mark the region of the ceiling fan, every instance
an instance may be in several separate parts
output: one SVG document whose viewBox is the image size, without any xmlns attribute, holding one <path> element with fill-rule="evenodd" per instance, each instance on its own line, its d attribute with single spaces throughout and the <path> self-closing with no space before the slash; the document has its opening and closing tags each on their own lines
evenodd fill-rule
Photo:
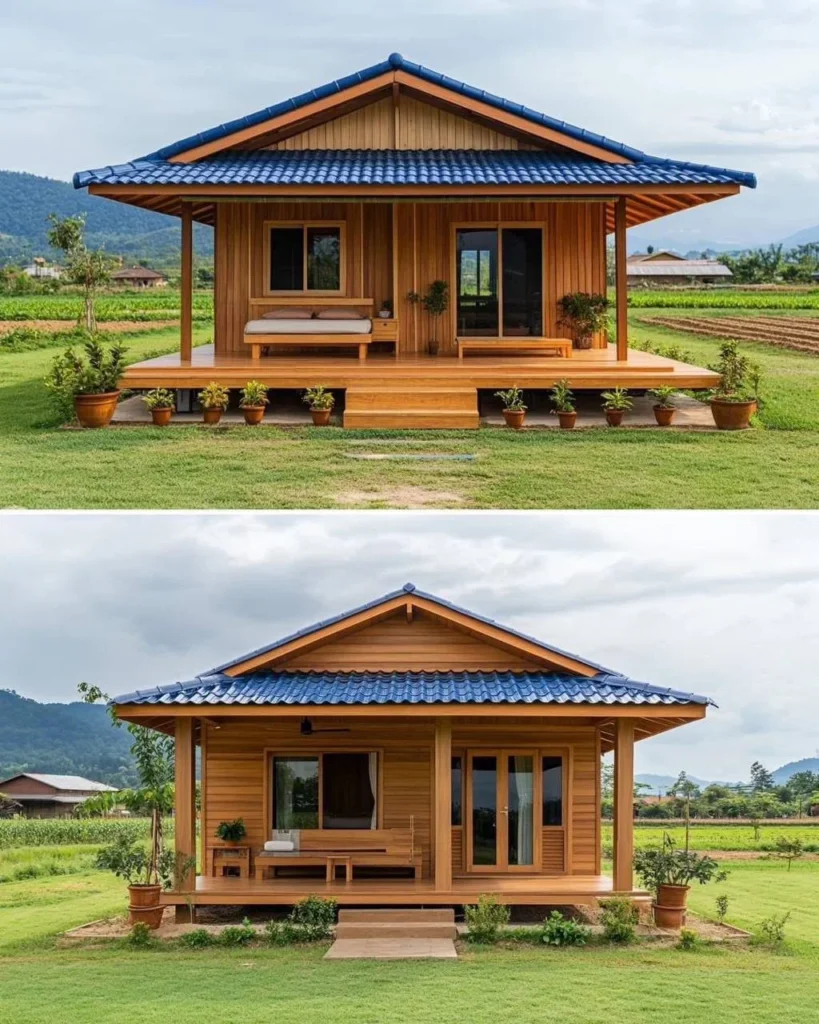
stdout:
<svg viewBox="0 0 819 1024">
<path fill-rule="evenodd" d="M 345 727 L 331 728 L 314 728 L 311 718 L 303 718 L 300 722 L 300 735 L 307 737 L 320 733 L 347 733 L 351 730 Z"/>
</svg>

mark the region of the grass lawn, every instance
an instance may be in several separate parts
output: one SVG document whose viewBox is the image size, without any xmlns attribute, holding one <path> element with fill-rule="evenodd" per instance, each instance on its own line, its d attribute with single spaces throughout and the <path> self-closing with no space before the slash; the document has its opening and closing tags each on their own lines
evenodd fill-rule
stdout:
<svg viewBox="0 0 819 1024">
<path fill-rule="evenodd" d="M 728 882 L 692 892 L 692 903 L 708 915 L 718 888 L 730 896 L 729 922 L 751 926 L 770 913 L 793 909 L 787 949 L 778 953 L 760 949 L 709 947 L 690 952 L 639 945 L 622 949 L 596 946 L 568 951 L 539 948 L 467 949 L 457 962 L 323 962 L 324 947 L 184 950 L 170 946 L 135 951 L 118 944 L 97 948 L 56 948 L 52 936 L 65 928 L 124 909 L 122 883 L 101 873 L 0 885 L 0 962 L 2 1017 L 23 1024 L 69 1020 L 72 1024 L 172 1020 L 177 1024 L 213 1020 L 251 1024 L 273 1020 L 294 1024 L 319 1020 L 327 1024 L 419 1022 L 495 1024 L 499 1021 L 639 1024 L 660 1019 L 670 1024 L 746 1024 L 785 1024 L 811 1020 L 819 997 L 819 863 L 795 864 L 789 876 L 784 866 L 761 861 L 732 865 Z"/>
<path fill-rule="evenodd" d="M 690 832 L 690 848 L 699 851 L 753 851 L 766 852 L 773 849 L 778 838 L 785 836 L 790 839 L 800 839 L 808 852 L 819 852 L 819 821 L 815 823 L 780 825 L 760 824 L 759 839 L 755 839 L 753 826 L 746 824 L 728 825 L 692 824 Z M 660 845 L 664 833 L 668 833 L 680 849 L 685 845 L 685 826 L 675 824 L 670 825 L 658 821 L 648 824 L 638 823 L 635 828 L 635 847 Z M 602 840 L 604 845 L 612 846 L 612 824 L 604 823 L 602 830 Z"/>
<path fill-rule="evenodd" d="M 514 433 L 493 428 L 474 432 L 360 432 L 310 428 L 249 430 L 241 426 L 206 431 L 202 427 L 117 429 L 84 432 L 59 430 L 41 382 L 55 350 L 0 354 L 0 507 L 39 508 L 309 508 L 430 506 L 464 508 L 741 508 L 817 507 L 819 498 L 819 358 L 754 345 L 746 347 L 766 366 L 766 400 L 758 429 L 741 434 L 665 433 L 658 430 L 615 431 L 604 428 L 567 435 L 552 431 Z M 633 336 L 681 344 L 703 364 L 714 361 L 718 343 L 637 325 Z M 375 439 L 378 453 L 472 454 L 475 461 L 362 461 L 349 458 Z M 174 329 L 132 336 L 128 341 L 130 357 L 135 360 L 177 347 Z M 211 327 L 197 324 L 196 340 L 208 340 Z"/>
</svg>

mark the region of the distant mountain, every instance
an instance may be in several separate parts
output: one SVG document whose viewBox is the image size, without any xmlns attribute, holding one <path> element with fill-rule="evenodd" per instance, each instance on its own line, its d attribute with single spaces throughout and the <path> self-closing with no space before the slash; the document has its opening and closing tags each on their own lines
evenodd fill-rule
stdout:
<svg viewBox="0 0 819 1024">
<path fill-rule="evenodd" d="M 772 772 L 774 780 L 778 785 L 782 785 L 786 783 L 791 776 L 799 772 L 805 772 L 807 771 L 819 774 L 819 757 L 807 758 L 788 763 Z"/>
<path fill-rule="evenodd" d="M 159 265 L 175 264 L 179 262 L 180 242 L 178 219 L 87 194 L 86 190 L 75 190 L 72 184 L 26 173 L 0 170 L 0 264 L 28 262 L 37 254 L 56 259 L 47 244 L 48 217 L 51 212 L 61 217 L 83 213 L 87 215 L 87 242 L 93 247 L 102 247 L 112 254 L 127 256 L 130 261 L 144 260 Z M 198 224 L 195 229 L 195 249 L 198 256 L 211 258 L 213 253 L 212 229 Z"/>
<path fill-rule="evenodd" d="M 658 794 L 665 795 L 668 790 L 673 786 L 677 779 L 677 776 L 672 776 L 652 774 L 637 774 L 634 781 L 646 784 L 650 787 L 650 793 L 654 795 Z M 708 781 L 700 779 L 694 776 L 689 776 L 689 779 L 701 788 L 710 784 Z M 647 796 L 649 791 L 646 791 Z"/>
<path fill-rule="evenodd" d="M 135 778 L 130 750 L 131 737 L 125 728 L 117 728 L 111 722 L 106 709 L 101 705 L 89 705 L 80 702 L 45 704 L 25 698 L 10 690 L 0 690 L 0 780 L 22 771 L 78 775 L 120 787 L 132 784 Z"/>
<path fill-rule="evenodd" d="M 819 243 L 819 225 L 813 227 L 804 229 L 796 232 L 782 239 L 781 243 L 786 249 L 810 243 Z"/>
</svg>

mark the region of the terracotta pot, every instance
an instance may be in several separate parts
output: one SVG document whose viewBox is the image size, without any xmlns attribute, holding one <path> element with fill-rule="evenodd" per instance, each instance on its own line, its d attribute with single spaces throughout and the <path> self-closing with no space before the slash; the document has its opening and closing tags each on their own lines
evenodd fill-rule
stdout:
<svg viewBox="0 0 819 1024">
<path fill-rule="evenodd" d="M 154 408 L 150 410 L 153 424 L 159 426 L 166 426 L 170 423 L 174 410 L 170 408 Z"/>
<path fill-rule="evenodd" d="M 685 925 L 686 919 L 686 913 L 685 908 L 677 907 L 667 907 L 657 904 L 652 904 L 655 923 L 657 927 L 678 931 Z"/>
<path fill-rule="evenodd" d="M 331 409 L 311 409 L 310 410 L 314 426 L 327 426 L 330 421 Z"/>
<path fill-rule="evenodd" d="M 243 406 L 242 409 L 246 424 L 249 425 L 259 425 L 262 421 L 264 417 L 266 409 L 266 405 L 260 405 L 256 406 Z"/>
<path fill-rule="evenodd" d="M 129 906 L 129 923 L 132 925 L 139 923 L 145 923 L 150 929 L 155 930 L 160 927 L 165 908 L 161 906 L 157 906 L 149 908 L 144 908 Z"/>
<path fill-rule="evenodd" d="M 577 415 L 576 411 L 558 411 L 557 415 L 559 420 L 560 429 L 567 430 L 573 429 L 575 426 Z"/>
<path fill-rule="evenodd" d="M 621 425 L 625 410 L 619 409 L 606 409 L 605 414 L 608 425 L 612 427 L 617 427 Z"/>
<path fill-rule="evenodd" d="M 666 908 L 680 908 L 685 909 L 687 904 L 687 897 L 690 887 L 686 885 L 666 884 L 658 885 L 658 904 Z"/>
<path fill-rule="evenodd" d="M 161 889 L 159 885 L 136 884 L 128 887 L 130 906 L 134 908 L 151 908 L 159 905 Z"/>
<path fill-rule="evenodd" d="M 430 341 L 428 344 L 428 351 L 431 356 L 437 356 L 439 349 L 439 343 L 436 341 Z"/>
<path fill-rule="evenodd" d="M 74 405 L 77 418 L 81 426 L 87 428 L 98 428 L 107 426 L 115 413 L 120 392 L 120 390 L 107 393 L 80 395 L 74 397 Z"/>
<path fill-rule="evenodd" d="M 658 405 L 654 405 L 653 408 L 655 419 L 658 425 L 663 426 L 669 426 L 672 422 L 677 409 L 673 407 L 666 407 Z"/>
<path fill-rule="evenodd" d="M 757 404 L 755 400 L 744 402 L 729 402 L 719 399 L 712 399 L 710 403 L 713 417 L 717 428 L 723 430 L 741 430 L 749 427 L 751 417 L 757 410 Z"/>
<path fill-rule="evenodd" d="M 222 417 L 224 410 L 220 407 L 214 407 L 212 408 L 203 408 L 203 421 L 205 424 L 214 425 L 219 423 Z"/>
<path fill-rule="evenodd" d="M 593 342 L 593 337 L 589 336 L 588 338 L 583 338 L 579 339 L 577 338 L 573 339 L 573 347 L 578 350 L 587 350 L 592 348 Z"/>
<path fill-rule="evenodd" d="M 507 426 L 517 430 L 523 428 L 526 412 L 525 410 L 516 410 L 504 409 L 503 412 L 506 423 Z"/>
</svg>

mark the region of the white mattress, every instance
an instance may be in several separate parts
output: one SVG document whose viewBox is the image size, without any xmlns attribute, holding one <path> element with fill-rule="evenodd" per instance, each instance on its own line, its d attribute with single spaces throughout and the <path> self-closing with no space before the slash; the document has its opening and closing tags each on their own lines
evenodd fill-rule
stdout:
<svg viewBox="0 0 819 1024">
<path fill-rule="evenodd" d="M 372 322 L 368 317 L 360 319 L 263 319 L 250 321 L 245 325 L 244 334 L 262 334 L 266 335 L 283 334 L 293 335 L 298 334 L 371 334 Z"/>
</svg>

